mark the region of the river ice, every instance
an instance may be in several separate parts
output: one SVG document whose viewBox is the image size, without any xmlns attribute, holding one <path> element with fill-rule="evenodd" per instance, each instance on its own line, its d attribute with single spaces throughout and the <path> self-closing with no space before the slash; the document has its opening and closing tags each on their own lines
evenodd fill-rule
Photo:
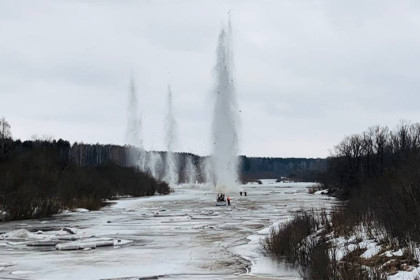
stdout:
<svg viewBox="0 0 420 280">
<path fill-rule="evenodd" d="M 205 185 L 194 186 L 184 185 L 176 187 L 171 195 L 121 199 L 99 211 L 85 212 L 81 211 L 65 213 L 43 219 L 0 223 L 0 279 L 136 279 L 147 277 L 170 279 L 273 279 L 300 279 L 298 273 L 284 264 L 275 262 L 263 256 L 260 250 L 260 241 L 268 232 L 271 225 L 283 222 L 302 209 L 328 209 L 334 206 L 336 200 L 321 194 L 309 194 L 307 188 L 312 183 L 274 183 L 269 181 L 262 185 L 250 184 L 241 187 L 248 192 L 247 198 L 238 194 L 228 194 L 232 199 L 232 206 L 215 207 L 216 195 Z M 81 250 L 57 250 L 53 245 L 63 248 L 69 244 L 73 246 L 82 244 Z M 32 246 L 38 242 L 45 242 L 45 246 Z M 105 248 L 95 244 L 108 244 Z"/>
</svg>

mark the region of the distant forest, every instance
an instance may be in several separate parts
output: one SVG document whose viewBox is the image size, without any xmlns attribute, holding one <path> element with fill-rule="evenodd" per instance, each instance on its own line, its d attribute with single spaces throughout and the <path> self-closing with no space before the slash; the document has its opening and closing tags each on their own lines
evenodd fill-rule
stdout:
<svg viewBox="0 0 420 280">
<path fill-rule="evenodd" d="M 43 141 L 39 140 L 29 141 L 11 140 L 10 126 L 4 119 L 0 119 L 0 220 L 9 220 L 44 217 L 57 213 L 64 209 L 83 208 L 94 210 L 98 209 L 104 205 L 103 201 L 117 195 L 141 196 L 158 194 L 167 194 L 171 191 L 166 183 L 157 181 L 153 177 L 134 168 L 122 165 L 118 165 L 108 160 L 102 160 L 100 164 L 93 166 L 84 165 L 75 160 L 74 153 L 80 150 L 78 145 L 71 146 L 69 142 L 63 140 Z"/>
<path fill-rule="evenodd" d="M 335 192 L 338 196 L 347 201 L 346 205 L 341 214 L 342 223 L 349 227 L 368 219 L 370 223 L 375 223 L 383 227 L 389 235 L 399 240 L 402 245 L 410 241 L 420 242 L 420 124 L 416 123 L 401 122 L 397 130 L 391 130 L 387 127 L 374 126 L 363 132 L 346 137 L 334 150 L 334 154 L 329 160 L 326 172 L 320 177 L 325 186 L 329 188 L 331 193 Z"/>
<path fill-rule="evenodd" d="M 250 157 L 242 156 L 240 161 L 241 163 L 240 173 L 243 181 L 250 181 L 263 178 L 270 179 L 280 179 L 283 177 L 298 181 L 318 181 L 319 177 L 319 174 L 325 172 L 327 168 L 327 160 L 320 158 L 272 158 Z"/>
<path fill-rule="evenodd" d="M 240 161 L 239 171 L 242 182 L 255 181 L 262 178 L 269 179 L 279 179 L 286 177 L 293 180 L 304 181 L 316 181 L 321 173 L 325 172 L 327 165 L 327 160 L 319 158 L 278 158 L 252 157 L 240 156 Z M 125 166 L 129 166 L 129 158 L 127 155 L 127 147 L 115 145 L 87 144 L 82 144 L 76 143 L 70 148 L 69 156 L 71 160 L 81 166 L 93 167 L 102 165 L 105 162 L 112 162 L 118 165 Z M 189 153 L 176 153 L 180 183 L 186 182 L 187 172 L 186 168 L 187 164 L 187 159 L 190 158 L 197 172 L 197 181 L 202 182 L 205 180 L 202 172 L 207 157 L 202 157 Z M 164 163 L 166 156 L 166 152 L 154 152 L 158 153 Z"/>
</svg>

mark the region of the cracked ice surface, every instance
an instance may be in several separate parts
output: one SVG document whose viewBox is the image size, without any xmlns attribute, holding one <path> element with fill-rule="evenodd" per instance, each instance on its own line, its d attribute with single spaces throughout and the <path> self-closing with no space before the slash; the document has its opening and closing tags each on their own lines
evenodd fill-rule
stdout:
<svg viewBox="0 0 420 280">
<path fill-rule="evenodd" d="M 321 208 L 330 209 L 335 203 L 335 199 L 322 195 L 309 195 L 306 189 L 311 183 L 268 183 L 264 185 L 249 184 L 240 187 L 249 193 L 247 197 L 241 197 L 237 194 L 228 194 L 232 199 L 232 207 L 215 207 L 215 194 L 205 186 L 178 186 L 171 195 L 136 198 L 126 198 L 116 201 L 114 205 L 93 212 L 69 212 L 43 219 L 8 222 L 0 224 L 0 278 L 39 279 L 137 279 L 141 277 L 157 276 L 166 279 L 249 279 L 271 277 L 278 279 L 299 279 L 298 273 L 284 264 L 274 262 L 261 254 L 259 245 L 260 239 L 265 237 L 271 225 L 283 222 L 302 209 Z M 54 246 L 26 246 L 37 242 L 67 244 L 99 244 L 105 240 L 112 246 L 91 249 L 81 246 L 85 250 L 63 251 L 56 250 Z"/>
</svg>

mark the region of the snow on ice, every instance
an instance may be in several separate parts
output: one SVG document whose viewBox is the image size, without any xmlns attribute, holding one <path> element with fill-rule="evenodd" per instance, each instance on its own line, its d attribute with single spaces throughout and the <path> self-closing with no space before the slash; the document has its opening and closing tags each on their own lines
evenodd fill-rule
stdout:
<svg viewBox="0 0 420 280">
<path fill-rule="evenodd" d="M 288 220 L 297 212 L 303 209 L 322 208 L 332 208 L 337 201 L 325 195 L 310 195 L 306 188 L 314 184 L 300 183 L 270 183 L 266 185 L 242 185 L 242 189 L 248 192 L 247 198 L 235 193 L 226 194 L 233 198 L 231 207 L 215 207 L 215 195 L 209 186 L 201 185 L 196 186 L 188 185 L 176 186 L 174 192 L 169 195 L 138 198 L 125 198 L 113 201 L 113 204 L 98 211 L 67 212 L 46 219 L 5 222 L 0 225 L 0 251 L 0 277 L 8 278 L 14 273 L 29 272 L 18 276 L 28 279 L 108 279 L 165 275 L 166 279 L 238 279 L 246 275 L 266 277 L 270 276 L 281 277 L 285 279 L 299 279 L 298 273 L 284 264 L 275 262 L 261 254 L 259 241 L 269 233 L 269 227 Z"/>
</svg>

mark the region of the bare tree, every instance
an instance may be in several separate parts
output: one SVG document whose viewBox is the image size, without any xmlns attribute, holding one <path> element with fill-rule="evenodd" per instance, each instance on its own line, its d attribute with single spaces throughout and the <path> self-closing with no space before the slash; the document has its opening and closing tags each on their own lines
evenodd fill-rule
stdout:
<svg viewBox="0 0 420 280">
<path fill-rule="evenodd" d="M 0 120 L 0 140 L 2 151 L 4 151 L 4 147 L 5 143 L 6 140 L 11 138 L 12 136 L 11 132 L 11 128 L 10 124 L 6 121 L 4 117 L 3 116 Z"/>
<path fill-rule="evenodd" d="M 367 172 L 367 176 L 370 177 L 371 173 L 372 163 L 372 159 L 371 159 L 374 152 L 373 144 L 374 140 L 375 129 L 374 127 L 370 127 L 367 131 L 363 132 L 362 136 L 363 138 L 363 146 L 362 148 L 364 157 L 366 162 L 365 167 Z"/>
</svg>

